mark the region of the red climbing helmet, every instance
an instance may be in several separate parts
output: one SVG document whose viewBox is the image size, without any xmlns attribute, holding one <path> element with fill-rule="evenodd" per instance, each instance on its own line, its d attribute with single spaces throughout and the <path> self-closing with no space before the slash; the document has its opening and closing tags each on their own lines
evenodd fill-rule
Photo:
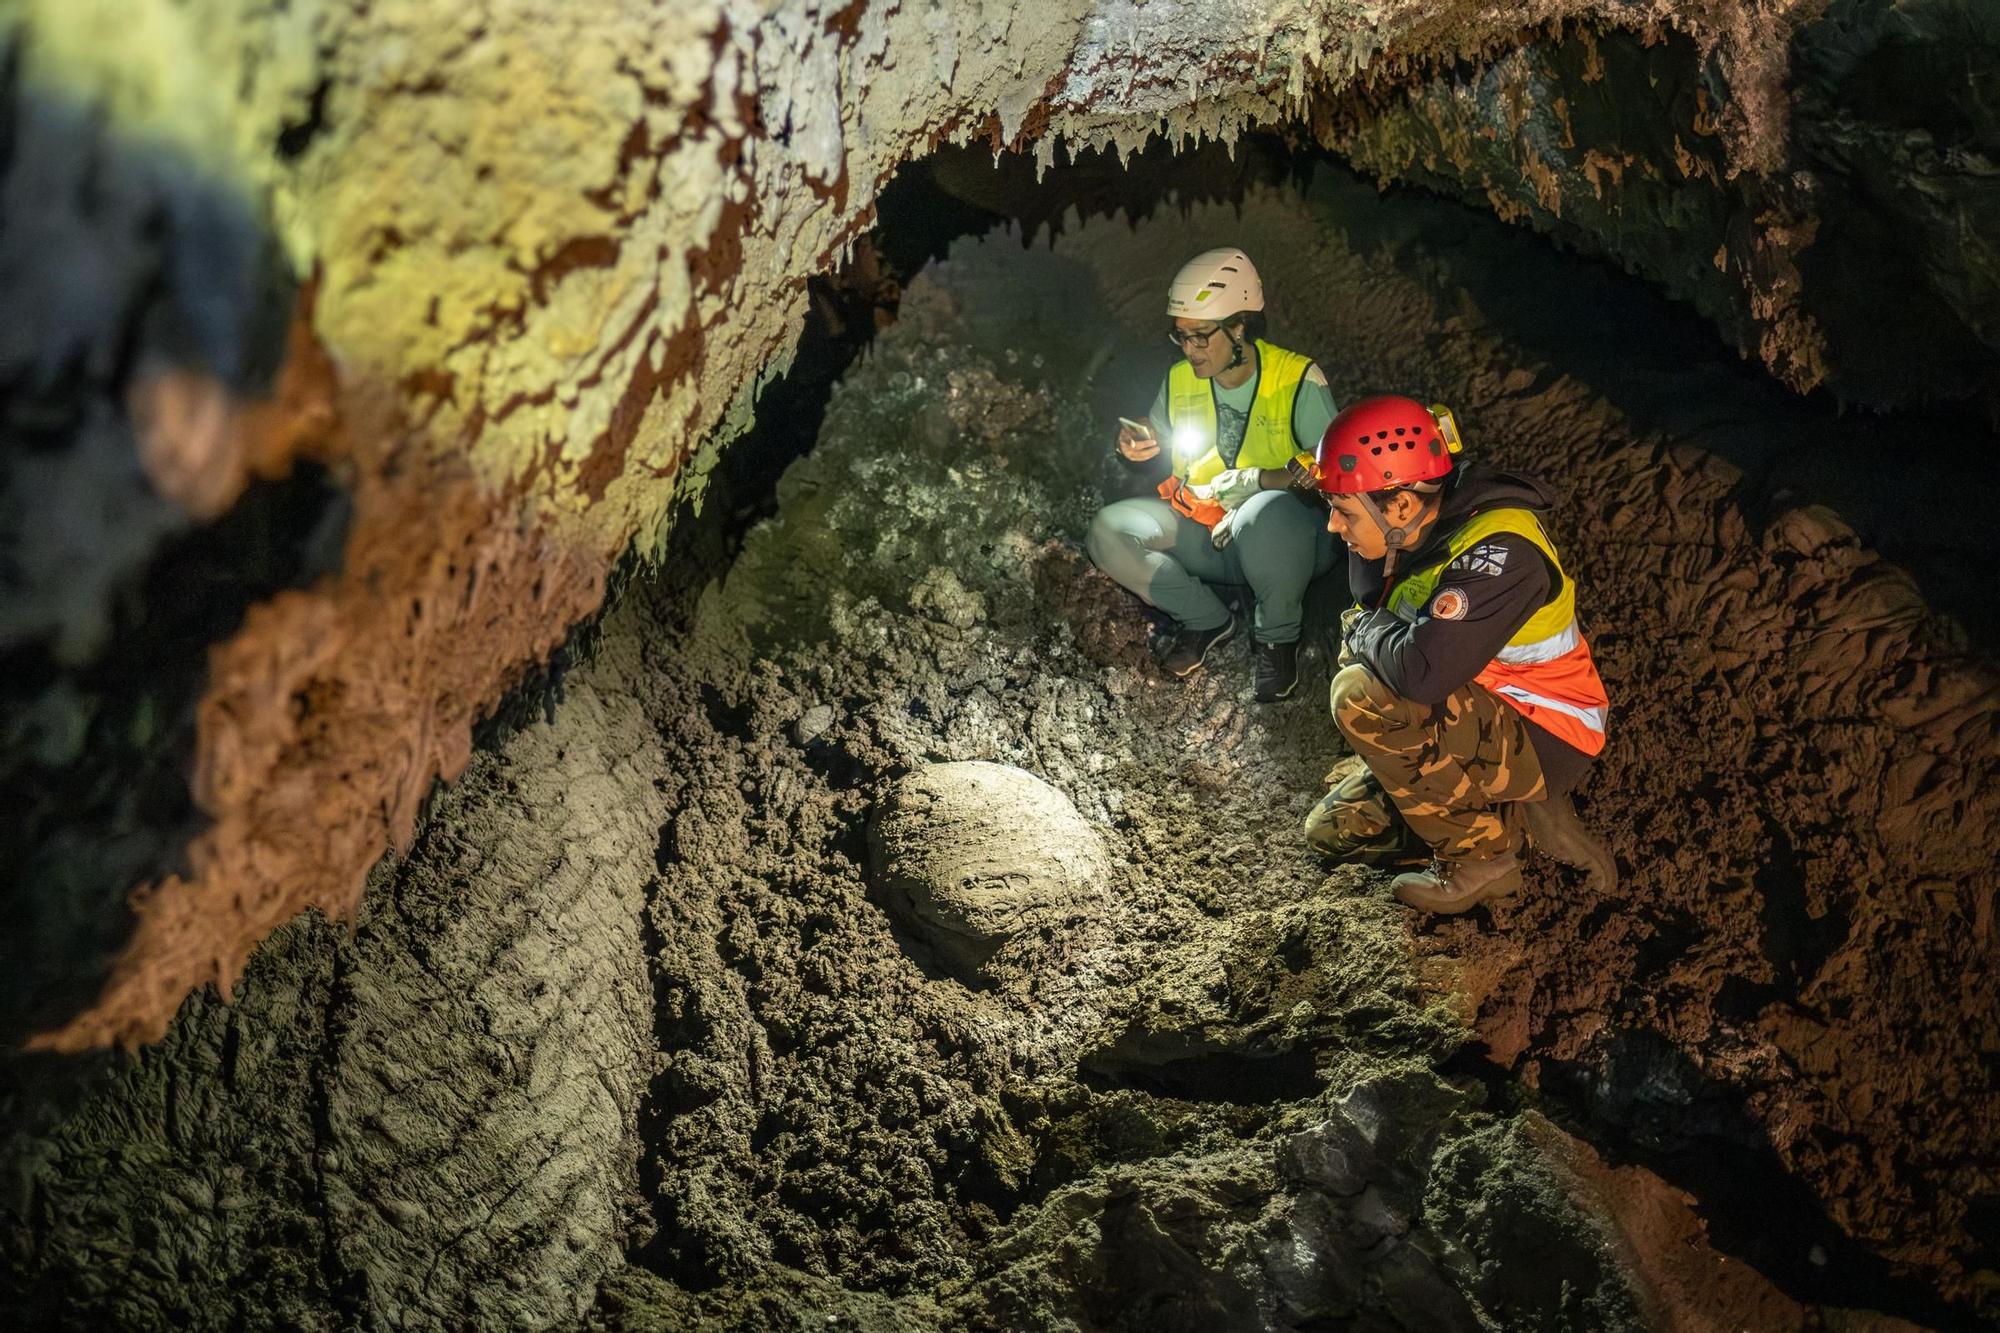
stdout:
<svg viewBox="0 0 2000 1333">
<path fill-rule="evenodd" d="M 1338 414 L 1321 438 L 1315 461 L 1315 481 L 1320 491 L 1332 495 L 1359 495 L 1406 487 L 1428 490 L 1451 472 L 1462 444 L 1451 409 L 1439 404 L 1428 407 L 1408 397 L 1385 395 L 1360 400 Z"/>
</svg>

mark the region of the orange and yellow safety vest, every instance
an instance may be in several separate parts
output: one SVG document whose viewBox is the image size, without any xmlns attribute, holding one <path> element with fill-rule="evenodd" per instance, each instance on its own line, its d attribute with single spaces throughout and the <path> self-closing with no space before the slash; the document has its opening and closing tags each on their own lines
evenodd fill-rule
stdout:
<svg viewBox="0 0 2000 1333">
<path fill-rule="evenodd" d="M 1576 619 L 1574 588 L 1536 514 L 1528 509 L 1502 507 L 1476 513 L 1446 538 L 1444 553 L 1428 566 L 1400 578 L 1390 590 L 1386 605 L 1406 620 L 1415 620 L 1428 606 L 1446 565 L 1485 539 L 1502 532 L 1527 538 L 1546 555 L 1561 585 L 1555 596 L 1526 620 L 1475 680 L 1546 730 L 1585 754 L 1596 755 L 1604 748 L 1608 698 Z"/>
</svg>

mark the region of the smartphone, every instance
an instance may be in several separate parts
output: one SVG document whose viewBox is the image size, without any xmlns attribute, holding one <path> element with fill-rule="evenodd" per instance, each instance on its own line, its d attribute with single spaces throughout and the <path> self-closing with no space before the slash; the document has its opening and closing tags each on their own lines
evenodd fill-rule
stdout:
<svg viewBox="0 0 2000 1333">
<path fill-rule="evenodd" d="M 1117 418 L 1122 426 L 1127 428 L 1142 438 L 1153 439 L 1153 432 L 1149 425 L 1143 422 L 1121 417 Z"/>
</svg>

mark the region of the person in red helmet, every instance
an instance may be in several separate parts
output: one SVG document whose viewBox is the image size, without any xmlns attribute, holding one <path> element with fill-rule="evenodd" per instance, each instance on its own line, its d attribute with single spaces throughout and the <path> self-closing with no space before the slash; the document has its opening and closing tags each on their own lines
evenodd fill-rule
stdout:
<svg viewBox="0 0 2000 1333">
<path fill-rule="evenodd" d="M 1593 875 L 1606 891 L 1615 886 L 1616 863 L 1577 818 L 1570 795 L 1604 745 L 1608 700 L 1576 617 L 1576 592 L 1540 517 L 1554 505 L 1549 489 L 1533 477 L 1460 461 L 1460 435 L 1449 409 L 1383 395 L 1359 401 L 1338 415 L 1322 437 L 1312 472 L 1329 509 L 1328 526 L 1348 547 L 1350 588 L 1358 604 L 1343 617 L 1343 647 L 1329 697 L 1335 721 L 1354 751 L 1304 825 L 1310 845 L 1341 860 L 1394 861 L 1428 850 L 1431 867 L 1396 877 L 1398 900 L 1428 912 L 1459 912 L 1520 887 L 1522 854 L 1530 844 Z"/>
</svg>

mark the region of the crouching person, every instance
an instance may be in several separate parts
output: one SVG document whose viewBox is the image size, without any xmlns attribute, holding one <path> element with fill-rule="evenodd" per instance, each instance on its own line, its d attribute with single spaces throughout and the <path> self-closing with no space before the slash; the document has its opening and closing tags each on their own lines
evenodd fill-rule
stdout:
<svg viewBox="0 0 2000 1333">
<path fill-rule="evenodd" d="M 1308 843 L 1334 858 L 1385 862 L 1428 853 L 1431 867 L 1396 877 L 1397 899 L 1422 911 L 1459 912 L 1520 887 L 1522 858 L 1530 843 L 1565 863 L 1589 870 L 1606 891 L 1615 884 L 1615 863 L 1578 820 L 1569 796 L 1604 745 L 1607 697 L 1577 623 L 1575 588 L 1538 516 L 1552 506 L 1551 493 L 1535 478 L 1457 460 L 1460 444 L 1451 413 L 1399 396 L 1357 402 L 1332 421 L 1318 449 L 1314 478 L 1329 507 L 1328 529 L 1348 543 L 1350 587 L 1358 606 L 1343 617 L 1343 646 L 1330 694 L 1334 720 L 1355 753 L 1329 776 L 1333 788 L 1305 821 Z"/>
<path fill-rule="evenodd" d="M 1168 290 L 1169 336 L 1184 357 L 1165 378 L 1146 422 L 1127 422 L 1117 438 L 1120 456 L 1149 474 L 1157 495 L 1115 501 L 1096 514 L 1085 541 L 1092 560 L 1115 581 L 1174 619 L 1174 632 L 1162 655 L 1162 666 L 1175 676 L 1189 676 L 1236 633 L 1237 622 L 1216 589 L 1247 586 L 1253 598 L 1252 627 L 1255 697 L 1266 704 L 1290 697 L 1298 681 L 1304 598 L 1309 582 L 1333 567 L 1336 553 L 1309 497 L 1295 494 L 1289 466 L 1296 455 L 1314 448 L 1336 411 L 1323 371 L 1309 358 L 1262 339 L 1264 294 L 1257 272 L 1244 252 L 1227 246 L 1199 254 L 1180 269 Z"/>
</svg>

